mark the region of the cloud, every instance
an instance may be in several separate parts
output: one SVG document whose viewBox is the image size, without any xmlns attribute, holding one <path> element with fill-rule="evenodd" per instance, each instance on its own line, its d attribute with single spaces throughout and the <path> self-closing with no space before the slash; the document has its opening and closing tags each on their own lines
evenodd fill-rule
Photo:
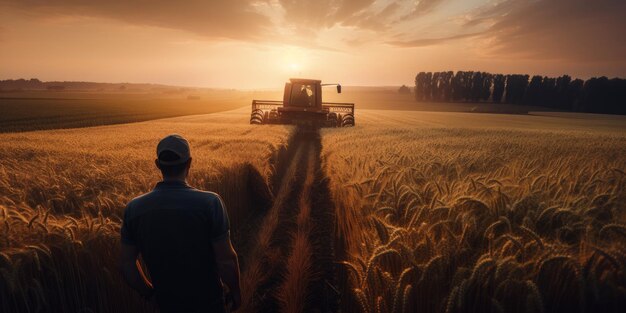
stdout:
<svg viewBox="0 0 626 313">
<path fill-rule="evenodd" d="M 95 1 L 73 0 L 0 0 L 0 6 L 9 7 L 42 17 L 86 16 L 117 20 L 132 24 L 154 26 L 182 30 L 208 37 L 237 39 L 254 41 L 261 38 L 270 31 L 272 24 L 269 18 L 255 11 L 253 0 L 230 0 L 226 1 L 212 0 L 188 0 L 184 1 L 156 0 L 147 1 L 137 0 L 117 0 Z"/>
<path fill-rule="evenodd" d="M 623 62 L 626 55 L 626 37 L 623 32 L 626 27 L 626 1 L 622 0 L 509 0 L 488 8 L 484 8 L 468 19 L 466 25 L 471 26 L 483 26 L 487 28 L 482 37 L 485 43 L 481 46 L 488 55 L 493 56 L 517 58 L 576 61 L 580 62 Z"/>
<path fill-rule="evenodd" d="M 470 47 L 476 47 L 481 54 L 491 57 L 514 59 L 553 60 L 594 63 L 602 62 L 624 64 L 626 53 L 626 37 L 623 32 L 626 27 L 626 0 L 507 0 L 485 5 L 465 14 L 460 17 L 461 23 L 464 33 L 436 38 L 427 38 L 401 41 L 389 41 L 388 44 L 400 47 L 422 47 L 443 44 L 451 41 L 471 38 Z M 403 34 L 404 37 L 411 34 Z"/>
<path fill-rule="evenodd" d="M 279 0 L 280 5 L 284 9 L 286 22 L 297 27 L 320 28 L 330 28 L 336 25 L 351 26 L 358 28 L 377 31 L 384 31 L 396 25 L 397 23 L 415 18 L 431 11 L 445 0 L 422 0 L 418 1 L 410 0 L 383 1 L 367 0 L 320 0 L 316 1 L 304 0 Z"/>
<path fill-rule="evenodd" d="M 403 17 L 403 19 L 408 19 L 417 17 L 430 12 L 445 0 L 422 0 L 418 2 L 417 2 L 411 12 Z"/>
<path fill-rule="evenodd" d="M 338 46 L 335 42 L 320 42 L 316 35 L 332 41 L 334 31 L 341 35 L 337 37 L 349 46 L 354 46 L 384 42 L 395 47 L 422 47 L 446 44 L 458 40 L 466 40 L 469 49 L 475 47 L 478 52 L 489 57 L 558 60 L 582 62 L 625 62 L 626 50 L 626 37 L 623 33 L 626 28 L 626 0 L 507 0 L 489 3 L 479 8 L 456 17 L 453 23 L 445 8 L 436 12 L 435 22 L 425 16 L 433 12 L 447 0 L 317 0 L 149 0 L 0 0 L 0 10 L 9 9 L 44 18 L 85 17 L 105 18 L 135 25 L 146 25 L 186 31 L 208 38 L 224 38 L 247 41 L 277 43 L 320 49 Z M 428 35 L 428 30 L 435 30 L 439 36 Z M 401 35 L 394 41 L 392 34 Z"/>
<path fill-rule="evenodd" d="M 316 42 L 318 35 L 337 26 L 344 27 L 344 31 L 352 30 L 351 38 L 354 42 L 363 41 L 361 30 L 377 33 L 383 37 L 400 23 L 414 19 L 431 10 L 445 0 L 320 0 L 316 1 L 304 0 L 182 0 L 178 1 L 166 0 L 108 0 L 104 1 L 88 0 L 0 0 L 0 9 L 9 9 L 40 18 L 49 19 L 60 19 L 78 17 L 90 17 L 114 20 L 130 24 L 160 27 L 185 31 L 207 38 L 224 38 L 245 41 L 279 43 L 312 48 L 325 49 L 324 45 Z"/>
<path fill-rule="evenodd" d="M 425 38 L 412 40 L 402 41 L 389 41 L 385 43 L 393 46 L 404 47 L 408 48 L 419 47 L 423 47 L 437 45 L 447 42 L 462 39 L 470 38 L 479 36 L 483 33 L 480 32 L 476 33 L 463 34 L 445 37 L 435 38 Z"/>
<path fill-rule="evenodd" d="M 278 0 L 285 13 L 284 19 L 287 24 L 302 28 L 304 27 L 313 29 L 326 28 L 330 28 L 338 24 L 361 27 L 361 21 L 372 18 L 375 13 L 372 7 L 376 0 L 320 0 L 316 1 L 302 0 Z"/>
<path fill-rule="evenodd" d="M 342 26 L 353 26 L 362 29 L 366 30 L 379 31 L 383 31 L 388 29 L 392 26 L 390 21 L 397 13 L 402 6 L 396 2 L 392 2 L 386 6 L 381 10 L 377 12 L 363 12 L 360 14 L 352 16 L 340 22 Z"/>
</svg>

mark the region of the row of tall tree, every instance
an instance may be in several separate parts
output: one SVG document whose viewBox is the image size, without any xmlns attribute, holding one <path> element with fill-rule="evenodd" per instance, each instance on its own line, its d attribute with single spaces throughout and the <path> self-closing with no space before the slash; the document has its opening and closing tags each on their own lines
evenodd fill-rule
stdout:
<svg viewBox="0 0 626 313">
<path fill-rule="evenodd" d="M 563 110 L 583 112 L 619 114 L 626 114 L 626 79 L 601 77 L 586 80 L 574 79 L 567 75 L 554 78 L 541 76 L 492 74 L 485 72 L 464 71 L 448 72 L 419 72 L 415 79 L 415 100 L 420 101 L 451 102 L 457 101 L 472 102 L 487 102 L 542 106 Z"/>
</svg>

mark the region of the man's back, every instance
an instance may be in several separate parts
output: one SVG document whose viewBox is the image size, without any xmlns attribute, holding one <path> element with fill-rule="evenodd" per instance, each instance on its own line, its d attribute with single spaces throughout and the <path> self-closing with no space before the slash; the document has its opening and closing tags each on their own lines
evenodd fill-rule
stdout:
<svg viewBox="0 0 626 313">
<path fill-rule="evenodd" d="M 122 232 L 122 241 L 126 244 L 135 245 L 139 250 L 146 264 L 156 292 L 156 299 L 163 312 L 190 312 L 210 309 L 223 308 L 222 290 L 214 254 L 211 243 L 228 236 L 228 218 L 222 201 L 217 194 L 197 190 L 188 186 L 183 181 L 159 182 L 154 190 L 131 201 L 125 211 Z"/>
</svg>

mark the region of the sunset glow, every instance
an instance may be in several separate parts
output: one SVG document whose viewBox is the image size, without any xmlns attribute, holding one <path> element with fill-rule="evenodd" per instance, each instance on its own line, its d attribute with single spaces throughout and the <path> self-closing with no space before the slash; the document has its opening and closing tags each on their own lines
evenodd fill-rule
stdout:
<svg viewBox="0 0 626 313">
<path fill-rule="evenodd" d="M 167 1 L 90 1 L 88 5 L 72 0 L 35 1 L 0 0 L 0 79 L 36 77 L 43 80 L 78 80 L 124 82 L 146 82 L 193 86 L 247 88 L 274 87 L 290 75 L 308 76 L 355 85 L 395 85 L 412 83 L 416 71 L 464 70 L 551 75 L 567 74 L 584 78 L 596 75 L 621 76 L 626 75 L 626 39 L 621 33 L 626 27 L 626 3 L 619 0 L 588 1 L 584 0 L 504 0 L 432 0 L 410 1 L 363 0 L 298 1 L 258 0 L 173 2 Z"/>
<path fill-rule="evenodd" d="M 626 0 L 0 0 L 0 312 L 125 312 L 350 313 L 587 312 L 624 313 L 626 301 Z"/>
</svg>

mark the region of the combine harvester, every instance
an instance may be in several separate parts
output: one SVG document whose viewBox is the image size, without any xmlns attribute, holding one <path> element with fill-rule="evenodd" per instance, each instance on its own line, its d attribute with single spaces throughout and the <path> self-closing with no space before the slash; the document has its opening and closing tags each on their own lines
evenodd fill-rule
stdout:
<svg viewBox="0 0 626 313">
<path fill-rule="evenodd" d="M 298 79 L 292 78 L 289 82 L 285 84 L 284 90 L 283 101 L 261 100 L 253 100 L 250 124 L 291 124 L 312 126 L 319 127 L 346 127 L 355 125 L 354 112 L 354 103 L 334 103 L 322 102 L 322 86 L 336 86 L 338 93 L 341 93 L 341 85 L 337 84 L 321 84 L 321 80 L 303 79 Z"/>
</svg>

